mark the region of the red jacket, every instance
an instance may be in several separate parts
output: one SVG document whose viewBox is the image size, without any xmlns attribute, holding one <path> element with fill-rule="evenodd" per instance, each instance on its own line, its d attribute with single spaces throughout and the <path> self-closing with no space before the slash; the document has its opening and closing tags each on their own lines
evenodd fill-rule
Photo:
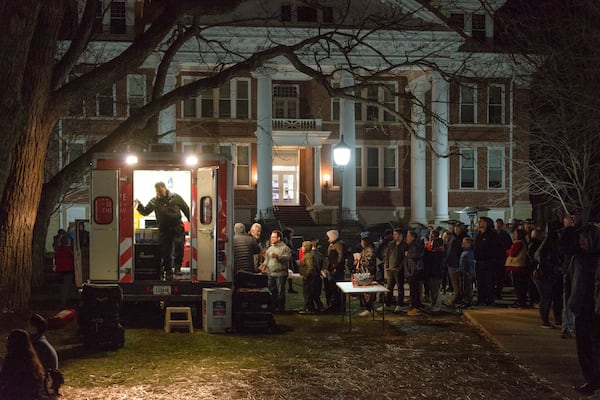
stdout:
<svg viewBox="0 0 600 400">
<path fill-rule="evenodd" d="M 56 272 L 74 272 L 74 252 L 72 246 L 66 246 L 62 245 L 57 247 L 55 251 L 54 262 Z"/>
</svg>

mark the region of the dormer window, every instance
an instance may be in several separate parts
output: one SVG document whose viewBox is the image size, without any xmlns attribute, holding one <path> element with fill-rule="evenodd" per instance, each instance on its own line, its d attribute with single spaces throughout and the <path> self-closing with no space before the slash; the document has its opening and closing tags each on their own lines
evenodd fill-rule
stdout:
<svg viewBox="0 0 600 400">
<path fill-rule="evenodd" d="M 297 21 L 300 22 L 317 22 L 317 10 L 314 8 L 306 6 L 298 6 L 297 9 Z"/>
<path fill-rule="evenodd" d="M 280 9 L 280 17 L 282 22 L 303 23 L 333 23 L 333 7 L 314 7 L 303 5 L 283 5 Z"/>
<path fill-rule="evenodd" d="M 464 20 L 464 14 L 460 13 L 451 13 L 450 16 L 449 21 L 452 27 L 456 29 L 463 30 L 465 25 Z"/>
<path fill-rule="evenodd" d="M 456 12 L 458 13 L 450 13 L 448 20 L 448 26 L 456 30 L 461 31 L 471 36 L 474 39 L 480 41 L 486 41 L 486 14 L 466 14 Z M 487 23 L 490 23 L 491 20 L 488 19 Z"/>
<path fill-rule="evenodd" d="M 110 17 L 110 32 L 114 34 L 126 34 L 126 6 L 124 1 L 112 1 L 110 9 L 111 14 Z"/>
<path fill-rule="evenodd" d="M 486 19 L 484 14 L 472 14 L 472 21 L 471 34 L 472 38 L 477 40 L 484 41 L 486 40 Z"/>
</svg>

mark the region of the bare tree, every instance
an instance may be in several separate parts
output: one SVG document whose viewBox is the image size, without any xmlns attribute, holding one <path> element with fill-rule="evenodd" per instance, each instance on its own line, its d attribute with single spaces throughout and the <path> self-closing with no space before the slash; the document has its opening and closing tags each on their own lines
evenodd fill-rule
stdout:
<svg viewBox="0 0 600 400">
<path fill-rule="evenodd" d="M 535 203 L 546 206 L 557 213 L 567 213 L 571 207 L 582 207 L 593 220 L 600 216 L 600 120 L 600 70 L 597 66 L 600 62 L 600 4 L 592 0 L 530 2 L 524 0 L 512 2 L 504 20 L 505 31 L 501 32 L 505 48 L 519 56 L 518 62 L 525 69 L 534 70 L 531 86 L 531 111 L 528 123 L 532 126 L 529 138 L 530 157 L 520 161 L 529 169 L 529 179 L 515 186 L 515 191 L 530 192 Z"/>
<path fill-rule="evenodd" d="M 147 28 L 114 57 L 93 63 L 92 67 L 83 71 L 77 68 L 94 51 L 94 24 L 98 2 L 94 0 L 83 1 L 40 2 L 25 0 L 21 2 L 3 2 L 0 6 L 0 53 L 1 81 L 9 94 L 0 101 L 0 135 L 6 151 L 0 154 L 0 241 L 3 245 L 0 255 L 0 304 L 15 310 L 24 310 L 30 298 L 33 256 L 42 254 L 49 218 L 61 197 L 75 182 L 81 181 L 94 153 L 110 151 L 130 142 L 148 143 L 156 138 L 156 117 L 160 111 L 207 88 L 216 88 L 232 78 L 250 73 L 271 60 L 282 58 L 321 84 L 331 96 L 370 101 L 359 96 L 359 89 L 409 68 L 425 71 L 439 69 L 446 77 L 467 72 L 468 61 L 456 59 L 449 65 L 447 55 L 456 53 L 465 38 L 451 33 L 443 23 L 420 19 L 425 8 L 407 9 L 383 2 L 345 2 L 337 24 L 304 29 L 283 25 L 276 14 L 267 14 L 255 19 L 226 17 L 245 7 L 240 13 L 253 11 L 256 2 L 233 0 L 205 1 L 152 1 Z M 44 176 L 44 164 L 53 129 L 58 120 L 83 98 L 91 97 L 138 69 L 151 54 L 160 56 L 161 62 L 157 69 L 151 99 L 81 156 L 49 178 Z M 183 45 L 195 51 L 197 62 L 212 66 L 211 72 L 201 79 L 165 92 L 164 81 L 169 68 Z M 59 33 L 66 14 L 80 3 L 85 6 L 70 42 L 59 42 Z M 340 70 L 355 75 L 356 87 L 342 89 L 332 86 L 331 80 Z M 260 31 L 265 39 L 250 48 L 244 41 L 243 32 L 249 26 Z M 406 131 L 410 133 L 410 116 L 386 109 L 406 124 Z M 494 57 L 486 57 L 490 69 L 499 64 Z M 372 43 L 387 43 L 385 51 Z M 410 93 L 395 93 L 411 99 Z"/>
</svg>

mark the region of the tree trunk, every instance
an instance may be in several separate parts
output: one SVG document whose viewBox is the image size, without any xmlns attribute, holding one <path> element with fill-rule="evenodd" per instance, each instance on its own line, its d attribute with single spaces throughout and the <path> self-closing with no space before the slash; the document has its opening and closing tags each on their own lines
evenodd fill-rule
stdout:
<svg viewBox="0 0 600 400">
<path fill-rule="evenodd" d="M 0 241 L 3 245 L 0 255 L 0 303 L 10 310 L 23 311 L 27 309 L 31 293 L 32 259 L 33 250 L 32 246 L 33 234 L 37 208 L 41 193 L 43 174 L 43 166 L 47 141 L 47 128 L 40 124 L 34 124 L 19 135 L 19 151 L 12 156 L 14 161 L 9 175 L 12 179 L 6 185 L 0 205 L 0 210 L 6 219 L 4 224 L 0 224 Z M 26 190 L 20 190 L 16 182 L 23 183 Z M 18 207 L 9 207 L 13 204 L 18 204 Z"/>
</svg>

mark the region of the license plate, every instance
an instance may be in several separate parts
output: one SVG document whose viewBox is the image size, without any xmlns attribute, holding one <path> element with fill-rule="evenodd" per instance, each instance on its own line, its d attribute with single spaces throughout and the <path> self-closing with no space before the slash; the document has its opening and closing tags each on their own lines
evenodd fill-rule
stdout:
<svg viewBox="0 0 600 400">
<path fill-rule="evenodd" d="M 171 293 L 171 287 L 169 286 L 153 286 L 153 295 L 170 295 Z"/>
</svg>

